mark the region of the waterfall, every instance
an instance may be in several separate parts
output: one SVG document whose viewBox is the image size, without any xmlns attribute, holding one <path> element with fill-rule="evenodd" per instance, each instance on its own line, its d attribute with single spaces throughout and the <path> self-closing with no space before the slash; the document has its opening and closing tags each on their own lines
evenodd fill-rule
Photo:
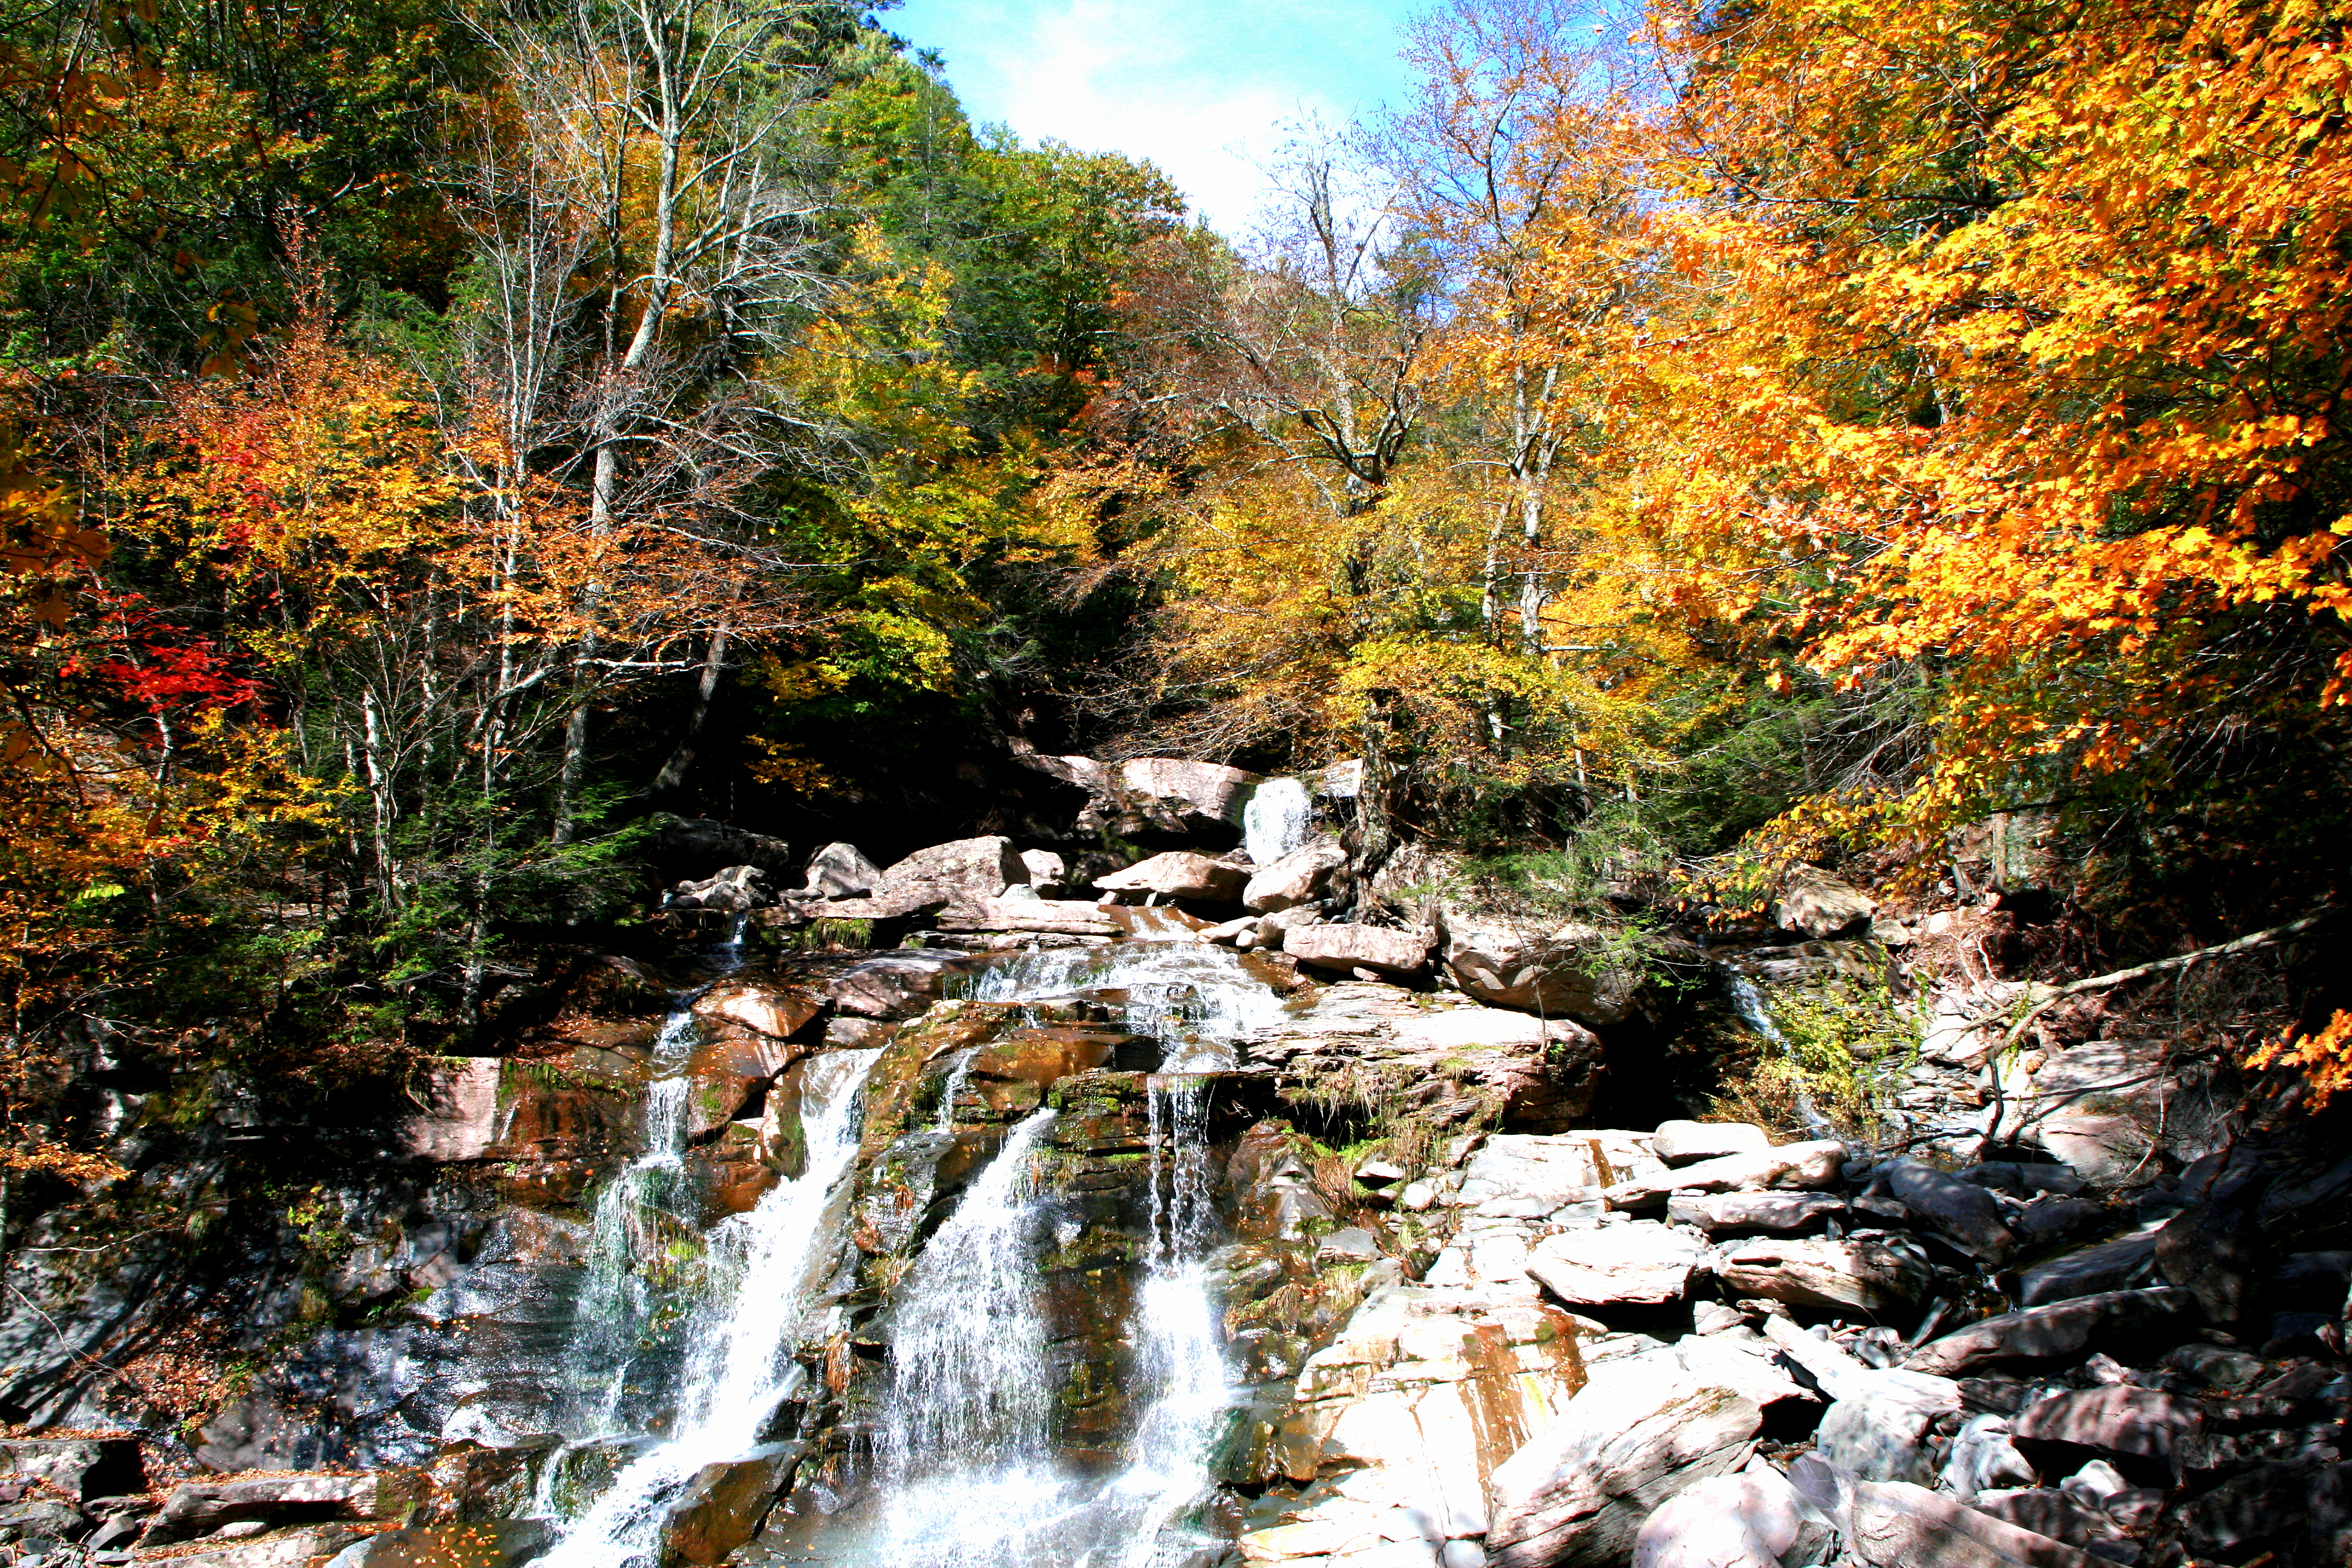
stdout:
<svg viewBox="0 0 2352 1568">
<path fill-rule="evenodd" d="M 1735 1007 L 1743 1020 L 1765 1040 L 1787 1055 L 1791 1051 L 1790 1044 L 1774 1018 L 1760 990 L 1749 976 L 1729 964 L 1719 965 Z M 1794 1108 L 1813 1137 L 1834 1136 L 1834 1130 L 1801 1086 L 1795 1092 Z"/>
<path fill-rule="evenodd" d="M 591 1239 L 565 1370 L 573 1379 L 564 1425 L 585 1436 L 612 1432 L 621 1421 L 635 1351 L 656 1304 L 641 1262 L 656 1251 L 663 1221 L 683 1222 L 671 1205 L 682 1169 L 689 1080 L 685 1074 L 698 1037 L 688 998 L 681 998 L 665 1020 L 655 1044 L 644 1114 L 644 1153 L 609 1181 L 599 1195 L 593 1215 Z"/>
<path fill-rule="evenodd" d="M 668 1505 L 679 1489 L 706 1465 L 733 1460 L 755 1447 L 799 1368 L 788 1354 L 813 1284 L 807 1276 L 824 1257 L 834 1227 L 827 1214 L 835 1186 L 857 1153 L 856 1097 L 880 1052 L 844 1050 L 811 1058 L 803 1068 L 801 1105 L 808 1158 L 803 1176 L 779 1182 L 748 1214 L 723 1220 L 708 1237 L 707 1287 L 687 1339 L 692 1348 L 681 1383 L 673 1436 L 625 1468 L 597 1503 L 570 1526 L 541 1563 L 545 1568 L 617 1568 L 653 1562 Z"/>
<path fill-rule="evenodd" d="M 1023 1568 L 1034 1559 L 1039 1536 L 1070 1510 L 1065 1487 L 1052 1472 L 1047 1427 L 1055 1404 L 1036 1258 L 1037 1209 L 1032 1152 L 1056 1112 L 1043 1108 L 1019 1124 L 926 1247 L 905 1287 L 891 1343 L 892 1378 L 882 1438 L 884 1479 L 890 1491 L 878 1545 L 892 1568 Z"/>
<path fill-rule="evenodd" d="M 1130 1029 L 1160 1039 L 1165 1050 L 1163 1071 L 1202 1071 L 1233 1067 L 1236 1042 L 1256 1030 L 1270 1026 L 1284 1016 L 1283 1000 L 1231 949 L 1201 943 L 1130 943 L 1097 949 L 1061 949 L 1023 953 L 990 966 L 962 984 L 963 994 L 981 1001 L 1038 1003 L 1075 999 L 1091 992 L 1116 993 Z"/>
<path fill-rule="evenodd" d="M 1276 777 L 1260 784 L 1244 805 L 1244 846 L 1252 862 L 1262 867 L 1307 842 L 1312 815 L 1312 800 L 1303 781 L 1291 777 Z"/>
</svg>

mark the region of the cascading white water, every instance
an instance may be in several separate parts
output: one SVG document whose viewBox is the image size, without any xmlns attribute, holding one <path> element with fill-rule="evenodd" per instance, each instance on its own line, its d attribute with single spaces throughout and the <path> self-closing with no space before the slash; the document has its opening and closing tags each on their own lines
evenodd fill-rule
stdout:
<svg viewBox="0 0 2352 1568">
<path fill-rule="evenodd" d="M 1173 1568 L 1212 1543 L 1184 1519 L 1214 1485 L 1208 1461 L 1234 1397 L 1206 1258 L 1218 1233 L 1211 1195 L 1204 1068 L 1232 1066 L 1236 1040 L 1280 1016 L 1280 999 L 1229 951 L 1190 944 L 1138 944 L 1105 950 L 1064 950 L 1010 958 L 976 976 L 968 994 L 984 1001 L 1044 1003 L 1097 993 L 1120 1002 L 1128 1027 L 1160 1039 L 1170 1070 L 1149 1079 L 1150 1232 L 1129 1321 L 1140 1413 L 1116 1475 L 1086 1477 L 1055 1461 L 1051 1439 L 1056 1387 L 1042 1309 L 1039 1260 L 1048 1205 L 1034 1188 L 1034 1152 L 1054 1113 L 1042 1110 L 1022 1123 L 934 1237 L 905 1285 L 893 1339 L 893 1376 L 884 1435 L 882 1517 L 865 1553 L 845 1560 L 890 1568 Z"/>
<path fill-rule="evenodd" d="M 1210 1071 L 1234 1066 L 1235 1042 L 1282 1019 L 1283 1000 L 1229 948 L 1196 942 L 1152 942 L 1089 949 L 1060 949 L 1019 954 L 986 968 L 965 984 L 965 994 L 982 1001 L 1040 1003 L 1075 998 L 1089 992 L 1117 993 L 1129 1027 L 1159 1039 L 1164 1047 L 1163 1071 Z"/>
<path fill-rule="evenodd" d="M 612 1431 L 620 1420 L 637 1342 L 655 1307 L 642 1261 L 656 1251 L 662 1221 L 682 1219 L 671 1211 L 681 1170 L 687 1127 L 688 1066 L 697 1037 L 695 1019 L 683 999 L 665 1021 L 654 1047 L 644 1116 L 645 1152 L 613 1178 L 599 1194 L 593 1215 L 591 1239 L 564 1373 L 572 1383 L 562 1421 L 578 1436 L 594 1436 Z"/>
<path fill-rule="evenodd" d="M 807 1161 L 802 1176 L 779 1182 L 749 1213 L 722 1221 L 707 1237 L 706 1273 L 711 1282 L 687 1338 L 691 1349 L 679 1392 L 674 1436 L 623 1469 L 609 1489 L 541 1561 L 543 1568 L 628 1568 L 653 1562 L 667 1506 L 680 1488 L 706 1465 L 735 1459 L 755 1447 L 798 1367 L 787 1355 L 814 1285 L 809 1274 L 828 1254 L 835 1187 L 856 1156 L 858 1093 L 880 1052 L 844 1050 L 817 1056 L 803 1068 L 801 1105 Z"/>
<path fill-rule="evenodd" d="M 1312 800 L 1305 783 L 1290 776 L 1268 779 L 1255 788 L 1244 808 L 1244 847 L 1252 862 L 1262 867 L 1307 843 L 1311 829 Z"/>
</svg>

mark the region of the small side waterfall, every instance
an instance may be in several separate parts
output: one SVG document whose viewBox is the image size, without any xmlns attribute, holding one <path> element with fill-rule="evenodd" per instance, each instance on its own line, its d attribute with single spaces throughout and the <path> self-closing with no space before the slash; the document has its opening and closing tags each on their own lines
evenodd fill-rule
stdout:
<svg viewBox="0 0 2352 1568">
<path fill-rule="evenodd" d="M 1312 800 L 1305 783 L 1294 777 L 1276 777 L 1261 784 L 1247 801 L 1244 812 L 1244 846 L 1251 860 L 1261 867 L 1304 845 L 1309 837 L 1312 816 Z"/>
<path fill-rule="evenodd" d="M 828 1255 L 834 1188 L 856 1156 L 857 1095 L 880 1052 L 844 1050 L 812 1058 L 803 1069 L 802 1114 L 808 1162 L 801 1177 L 779 1182 L 751 1211 L 713 1227 L 705 1268 L 713 1278 L 687 1338 L 691 1350 L 680 1389 L 673 1436 L 622 1469 L 613 1485 L 541 1561 L 547 1568 L 619 1568 L 652 1562 L 668 1502 L 703 1466 L 739 1458 L 756 1446 L 799 1367 L 786 1355 L 811 1289 L 811 1270 Z"/>
<path fill-rule="evenodd" d="M 1751 977 L 1727 963 L 1718 965 L 1736 1009 L 1746 1023 L 1769 1043 L 1785 1053 L 1791 1049 L 1790 1043 L 1772 1016 L 1765 997 Z M 1795 1095 L 1795 1110 L 1814 1137 L 1833 1136 L 1835 1131 L 1801 1088 Z"/>
<path fill-rule="evenodd" d="M 1203 1071 L 1233 1067 L 1234 1041 L 1280 1020 L 1284 1002 L 1232 949 L 1193 942 L 1131 944 L 1101 949 L 1060 949 L 1018 954 L 982 971 L 967 983 L 966 994 L 978 1001 L 1045 1002 L 1094 993 L 1116 994 L 1129 1028 L 1159 1038 L 1165 1048 L 1164 1071 Z"/>
</svg>

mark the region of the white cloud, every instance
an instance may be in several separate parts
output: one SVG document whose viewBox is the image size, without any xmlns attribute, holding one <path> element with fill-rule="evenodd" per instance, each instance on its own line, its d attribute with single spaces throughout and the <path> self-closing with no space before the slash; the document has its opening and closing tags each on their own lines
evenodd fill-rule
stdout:
<svg viewBox="0 0 2352 1568">
<path fill-rule="evenodd" d="M 1263 181 L 1254 164 L 1277 151 L 1287 125 L 1311 116 L 1336 122 L 1376 106 L 1395 82 L 1397 0 L 1349 5 L 1312 1 L 1206 6 L 1172 0 L 908 0 L 903 9 L 885 14 L 886 26 L 947 57 L 949 79 L 976 121 L 1005 122 L 1026 140 L 1058 139 L 1084 148 L 1115 150 L 1151 161 L 1169 174 L 1212 224 L 1229 234 L 1245 230 L 1261 200 Z"/>
</svg>

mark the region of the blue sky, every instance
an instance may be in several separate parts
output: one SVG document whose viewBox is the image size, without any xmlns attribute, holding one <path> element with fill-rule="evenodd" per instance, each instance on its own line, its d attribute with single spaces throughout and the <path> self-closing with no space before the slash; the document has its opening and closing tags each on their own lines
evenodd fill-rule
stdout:
<svg viewBox="0 0 2352 1568">
<path fill-rule="evenodd" d="M 1284 140 L 1283 125 L 1311 114 L 1335 123 L 1377 109 L 1401 93 L 1406 78 L 1397 59 L 1404 21 L 1429 8 L 1425 0 L 1261 0 L 1204 5 L 1175 0 L 906 0 L 878 18 L 889 30 L 945 56 L 948 79 L 975 122 L 1005 122 L 1027 141 L 1054 137 L 1089 150 L 1114 150 L 1150 160 L 1165 170 L 1215 226 L 1231 235 L 1245 231 L 1257 204 L 1260 180 L 1249 159 L 1271 154 Z"/>
</svg>

